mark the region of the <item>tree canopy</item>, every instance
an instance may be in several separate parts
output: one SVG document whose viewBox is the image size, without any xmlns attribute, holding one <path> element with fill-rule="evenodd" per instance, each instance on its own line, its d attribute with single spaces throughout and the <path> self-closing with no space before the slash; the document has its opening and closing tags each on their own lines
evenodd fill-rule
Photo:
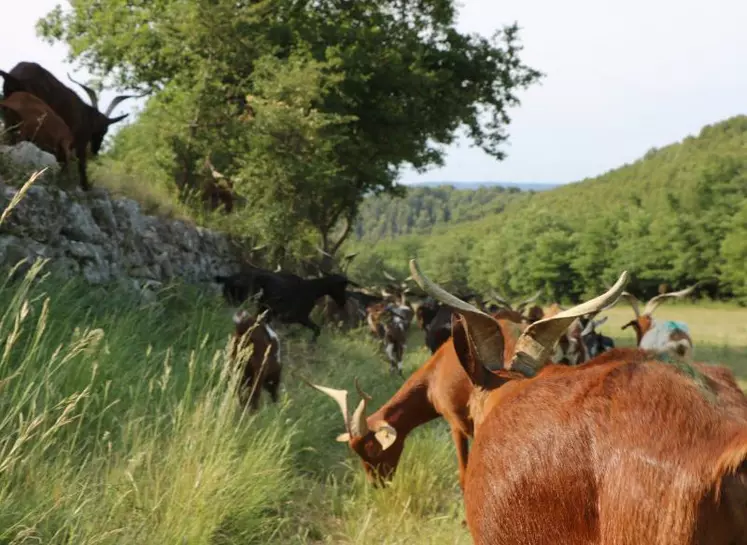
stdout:
<svg viewBox="0 0 747 545">
<path fill-rule="evenodd" d="M 376 241 L 408 234 L 429 234 L 434 228 L 447 224 L 453 225 L 464 222 L 474 220 L 503 211 L 507 204 L 518 198 L 523 198 L 526 194 L 515 187 L 505 188 L 500 186 L 484 187 L 474 190 L 467 190 L 455 188 L 449 185 L 436 187 L 408 187 L 405 197 L 387 195 L 371 196 L 363 200 L 355 226 L 353 237 L 357 240 Z"/>
<path fill-rule="evenodd" d="M 502 27 L 490 38 L 460 33 L 455 27 L 456 9 L 453 0 L 319 0 L 312 2 L 293 0 L 75 0 L 68 11 L 58 7 L 39 22 L 38 29 L 49 41 L 69 44 L 71 60 L 78 60 L 99 78 L 109 77 L 117 86 L 150 90 L 153 94 L 137 122 L 119 131 L 112 153 L 125 166 L 160 183 L 182 188 L 195 186 L 206 157 L 235 182 L 235 189 L 249 200 L 240 220 L 274 246 L 287 249 L 291 241 L 309 240 L 308 230 L 313 230 L 324 250 L 335 252 L 349 232 L 365 194 L 403 194 L 395 182 L 402 167 L 410 165 L 420 170 L 443 163 L 444 145 L 452 143 L 462 128 L 474 143 L 500 160 L 511 108 L 519 104 L 518 92 L 541 79 L 541 73 L 521 62 L 517 24 Z"/>
</svg>

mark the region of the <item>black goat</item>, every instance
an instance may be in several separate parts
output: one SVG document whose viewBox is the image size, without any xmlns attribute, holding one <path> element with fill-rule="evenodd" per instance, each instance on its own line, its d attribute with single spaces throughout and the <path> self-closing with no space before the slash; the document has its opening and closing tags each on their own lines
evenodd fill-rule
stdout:
<svg viewBox="0 0 747 545">
<path fill-rule="evenodd" d="M 439 305 L 439 307 L 430 321 L 425 327 L 425 343 L 432 354 L 436 352 L 440 346 L 444 344 L 451 336 L 452 310 L 448 307 Z"/>
<path fill-rule="evenodd" d="M 608 320 L 608 316 L 597 320 L 592 317 L 581 317 L 579 321 L 582 329 L 581 336 L 591 359 L 606 351 L 613 349 L 615 346 L 613 339 L 603 335 L 595 330 L 598 327 Z"/>
<path fill-rule="evenodd" d="M 328 294 L 338 306 L 344 307 L 346 300 L 346 288 L 348 284 L 357 285 L 341 274 L 326 275 L 319 278 L 303 279 L 291 273 L 283 272 L 273 272 L 253 267 L 243 272 L 229 276 L 216 276 L 215 281 L 223 285 L 223 296 L 231 305 L 239 305 L 250 297 L 258 294 L 259 312 L 268 311 L 267 320 L 276 319 L 282 323 L 289 324 L 296 323 L 311 329 L 314 334 L 314 342 L 321 333 L 320 327 L 312 321 L 309 316 L 317 300 Z"/>
</svg>

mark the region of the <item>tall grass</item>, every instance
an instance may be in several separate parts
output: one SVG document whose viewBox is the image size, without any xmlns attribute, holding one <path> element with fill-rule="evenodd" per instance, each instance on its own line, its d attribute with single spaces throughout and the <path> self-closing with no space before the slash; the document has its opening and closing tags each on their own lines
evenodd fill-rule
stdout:
<svg viewBox="0 0 747 545">
<path fill-rule="evenodd" d="M 335 405 L 295 380 L 293 372 L 299 369 L 321 382 L 347 388 L 358 375 L 378 403 L 385 400 L 400 384 L 376 355 L 376 347 L 360 333 L 324 337 L 316 348 L 308 345 L 303 331 L 284 336 L 286 373 L 280 402 L 249 416 L 239 410 L 225 349 L 232 322 L 218 299 L 177 287 L 163 290 L 156 303 L 140 303 L 122 290 L 93 288 L 74 281 L 62 284 L 42 274 L 44 264 L 36 263 L 21 281 L 7 281 L 0 288 L 0 338 L 4 339 L 0 357 L 0 543 L 187 543 L 191 544 L 288 543 L 469 543 L 460 522 L 462 515 L 453 447 L 443 424 L 416 431 L 403 460 L 403 468 L 389 489 L 372 490 L 346 446 L 333 441 L 343 423 Z M 411 369 L 425 360 L 425 351 L 413 350 L 408 361 Z"/>
<path fill-rule="evenodd" d="M 472 541 L 461 524 L 463 513 L 454 448 L 443 420 L 418 428 L 410 436 L 392 485 L 376 490 L 366 483 L 358 458 L 334 438 L 342 431 L 342 419 L 335 402 L 302 384 L 295 376 L 300 372 L 319 383 L 338 388 L 351 388 L 355 376 L 373 398 L 372 407 L 382 404 L 401 386 L 401 378 L 389 374 L 379 348 L 362 329 L 341 335 L 326 328 L 317 345 L 308 345 L 308 331 L 294 328 L 281 330 L 284 373 L 279 404 L 273 405 L 264 398 L 261 410 L 251 417 L 240 410 L 234 391 L 236 378 L 229 368 L 225 352 L 232 323 L 219 298 L 184 286 L 171 286 L 158 293 L 155 302 L 138 301 L 129 291 L 88 286 L 78 281 L 60 282 L 45 274 L 44 262 L 34 264 L 19 281 L 12 272 L 0 287 L 0 528 L 0 544 L 186 544 L 193 545 L 266 544 L 467 544 Z M 728 312 L 704 315 L 684 307 L 671 307 L 686 314 L 696 339 L 696 355 L 733 364 L 745 376 L 743 317 Z M 422 364 L 428 357 L 419 331 L 414 330 L 404 364 L 406 374 Z M 614 337 L 627 316 L 621 307 L 603 329 Z"/>
<path fill-rule="evenodd" d="M 262 424 L 238 412 L 233 394 L 235 378 L 226 364 L 219 306 L 192 294 L 163 293 L 157 305 L 141 305 L 121 292 L 93 288 L 74 282 L 62 284 L 42 276 L 44 262 L 36 262 L 20 281 L 12 281 L 14 270 L 0 289 L 0 340 L 0 543 L 265 543 L 279 530 L 275 517 L 266 514 L 280 506 L 294 487 L 288 447 L 295 427 L 284 422 L 280 411 Z M 19 191 L 9 209 L 19 202 L 33 179 Z"/>
<path fill-rule="evenodd" d="M 226 543 L 265 542 L 278 528 L 262 514 L 281 503 L 292 488 L 288 450 L 294 429 L 279 420 L 280 415 L 261 426 L 237 412 L 232 381 L 222 347 L 222 337 L 204 326 L 217 323 L 218 310 L 198 300 L 186 314 L 167 313 L 169 304 L 179 307 L 180 300 L 149 307 L 123 303 L 117 294 L 89 293 L 85 285 L 38 282 L 42 264 L 35 264 L 20 283 L 3 285 L 0 297 L 5 312 L 0 320 L 0 338 L 4 339 L 0 364 L 0 439 L 0 538 L 8 543 L 23 543 L 34 539 L 46 543 Z"/>
</svg>

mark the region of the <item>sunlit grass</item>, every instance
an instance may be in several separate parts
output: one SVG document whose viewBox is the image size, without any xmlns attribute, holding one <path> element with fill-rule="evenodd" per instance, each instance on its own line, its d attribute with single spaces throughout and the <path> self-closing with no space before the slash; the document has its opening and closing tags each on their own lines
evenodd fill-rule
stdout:
<svg viewBox="0 0 747 545">
<path fill-rule="evenodd" d="M 90 169 L 94 185 L 108 190 L 114 198 L 129 198 L 140 204 L 143 213 L 165 218 L 179 219 L 192 222 L 193 214 L 184 204 L 180 203 L 174 191 L 145 177 L 137 177 L 125 172 L 124 168 L 112 161 L 104 159 L 90 165 Z"/>
<path fill-rule="evenodd" d="M 298 373 L 331 387 L 352 389 L 355 376 L 372 398 L 372 410 L 387 400 L 402 384 L 402 378 L 390 374 L 381 350 L 364 329 L 341 334 L 325 329 L 316 347 L 308 343 L 309 331 L 297 328 L 282 329 L 284 373 L 279 404 L 271 405 L 264 396 L 261 410 L 252 417 L 240 412 L 233 390 L 236 382 L 224 355 L 232 320 L 219 299 L 181 285 L 161 290 L 155 303 L 136 301 L 129 292 L 72 282 L 62 283 L 45 276 L 43 263 L 36 263 L 22 280 L 0 284 L 0 519 L 0 544 L 266 544 L 470 544 L 458 482 L 455 451 L 446 424 L 440 420 L 419 428 L 410 435 L 397 473 L 390 486 L 375 490 L 366 481 L 357 456 L 334 438 L 343 431 L 342 417 L 334 402 L 300 382 Z M 659 308 L 657 316 L 689 322 L 698 358 L 732 365 L 747 389 L 747 310 L 670 305 Z M 404 370 L 408 374 L 428 359 L 421 331 L 412 326 Z M 628 346 L 634 337 L 618 329 L 633 313 L 621 304 L 601 330 Z"/>
<path fill-rule="evenodd" d="M 49 278 L 40 280 L 41 266 L 37 263 L 22 282 L 0 287 L 0 301 L 6 310 L 0 322 L 0 334 L 5 341 L 0 362 L 1 407 L 0 432 L 0 543 L 36 539 L 46 543 L 259 543 L 468 543 L 457 482 L 454 448 L 443 423 L 414 432 L 400 471 L 389 489 L 374 490 L 366 484 L 357 461 L 346 446 L 333 440 L 343 427 L 336 405 L 299 382 L 293 373 L 300 369 L 316 381 L 349 388 L 357 375 L 378 404 L 386 399 L 402 382 L 390 373 L 363 330 L 344 336 L 324 335 L 316 349 L 308 346 L 304 330 L 286 335 L 287 371 L 279 405 L 266 405 L 254 418 L 240 414 L 224 352 L 231 323 L 219 300 L 173 290 L 164 292 L 156 304 L 141 304 L 114 290 L 100 291 L 74 282 L 61 285 Z M 422 362 L 425 352 L 413 349 L 407 362 L 410 370 Z"/>
</svg>

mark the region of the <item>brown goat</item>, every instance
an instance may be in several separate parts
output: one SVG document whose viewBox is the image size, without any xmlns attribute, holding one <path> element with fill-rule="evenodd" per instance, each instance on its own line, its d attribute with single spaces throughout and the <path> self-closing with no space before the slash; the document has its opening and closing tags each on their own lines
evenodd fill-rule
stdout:
<svg viewBox="0 0 747 545">
<path fill-rule="evenodd" d="M 55 156 L 60 165 L 62 171 L 65 171 L 74 151 L 74 140 L 70 129 L 60 117 L 43 101 L 30 93 L 22 92 L 16 92 L 0 101 L 0 108 L 5 111 L 6 126 L 18 125 L 13 130 L 17 135 L 17 140 L 32 142 L 41 149 Z"/>
<path fill-rule="evenodd" d="M 415 310 L 415 318 L 419 328 L 424 331 L 437 315 L 440 305 L 434 301 L 429 299 L 421 303 Z"/>
<path fill-rule="evenodd" d="M 230 353 L 231 359 L 242 367 L 242 377 L 239 388 L 239 400 L 243 407 L 250 406 L 252 410 L 258 409 L 261 387 L 268 392 L 273 402 L 277 402 L 282 370 L 280 355 L 279 339 L 277 335 L 268 324 L 258 321 L 245 310 L 240 310 L 234 316 L 235 331 L 232 340 Z M 251 350 L 251 355 L 247 354 L 247 350 Z"/>
<path fill-rule="evenodd" d="M 475 437 L 465 478 L 465 504 L 468 525 L 475 545 L 548 545 L 595 544 L 730 545 L 747 543 L 747 405 L 743 394 L 735 393 L 732 380 L 720 380 L 698 370 L 635 356 L 616 359 L 614 350 L 586 364 L 574 367 L 544 364 L 561 334 L 575 319 L 614 304 L 628 280 L 626 271 L 606 294 L 529 326 L 517 341 L 512 355 L 507 358 L 500 326 L 489 316 L 449 294 L 424 277 L 412 260 L 413 275 L 423 289 L 455 308 L 452 330 L 455 352 L 473 385 L 484 393 L 480 416 L 474 416 Z"/>
<path fill-rule="evenodd" d="M 526 315 L 527 320 L 529 323 L 533 323 L 543 318 L 545 314 L 545 312 L 541 306 L 537 305 L 533 305 L 527 310 Z"/>
<path fill-rule="evenodd" d="M 427 362 L 414 372 L 391 398 L 374 413 L 366 418 L 366 405 L 370 398 L 356 385 L 361 401 L 351 418 L 347 410 L 347 391 L 328 388 L 306 382 L 318 390 L 330 396 L 340 404 L 347 432 L 338 437 L 338 441 L 345 441 L 360 458 L 369 481 L 376 485 L 392 478 L 395 472 L 404 447 L 406 437 L 415 428 L 441 416 L 447 421 L 456 447 L 460 485 L 463 485 L 468 456 L 468 441 L 473 435 L 473 425 L 470 407 L 473 390 L 470 380 L 458 361 L 452 340 L 448 339 L 430 358 Z M 513 350 L 511 339 L 518 338 L 522 325 L 505 320 L 498 320 L 507 342 L 506 347 L 507 354 Z"/>
<path fill-rule="evenodd" d="M 223 181 L 205 180 L 203 183 L 201 191 L 202 191 L 201 198 L 207 209 L 213 211 L 222 206 L 225 214 L 229 214 L 233 210 L 234 200 L 233 184 L 228 180 Z"/>
<path fill-rule="evenodd" d="M 332 324 L 339 327 L 343 330 L 349 330 L 359 327 L 363 322 L 366 317 L 366 313 L 361 307 L 360 302 L 352 297 L 348 297 L 344 306 L 340 307 L 333 301 L 331 297 L 326 296 L 319 300 L 316 305 L 321 313 L 326 324 Z"/>
<path fill-rule="evenodd" d="M 207 157 L 205 163 L 206 168 L 210 171 L 210 178 L 203 180 L 201 198 L 208 210 L 212 211 L 218 209 L 222 204 L 225 214 L 229 214 L 233 209 L 236 196 L 233 186 L 233 182 L 220 172 L 215 169 L 211 162 L 209 157 Z"/>
<path fill-rule="evenodd" d="M 93 90 L 68 76 L 70 80 L 81 86 L 91 99 L 91 105 L 86 104 L 76 93 L 66 86 L 47 70 L 37 63 L 29 62 L 20 62 L 9 72 L 0 71 L 4 79 L 3 94 L 7 97 L 16 92 L 23 91 L 30 93 L 42 100 L 67 124 L 74 137 L 74 145 L 77 156 L 81 188 L 89 190 L 86 168 L 87 160 L 87 151 L 89 144 L 93 155 L 98 155 L 109 126 L 126 118 L 130 114 L 125 114 L 113 118 L 107 117 L 119 103 L 128 98 L 137 98 L 145 95 L 121 95 L 114 98 L 105 113 L 99 112 L 97 95 Z"/>
<path fill-rule="evenodd" d="M 564 310 L 558 303 L 554 303 L 544 308 L 540 308 L 542 313 L 539 319 L 548 318 L 554 316 L 558 314 Z"/>
</svg>

